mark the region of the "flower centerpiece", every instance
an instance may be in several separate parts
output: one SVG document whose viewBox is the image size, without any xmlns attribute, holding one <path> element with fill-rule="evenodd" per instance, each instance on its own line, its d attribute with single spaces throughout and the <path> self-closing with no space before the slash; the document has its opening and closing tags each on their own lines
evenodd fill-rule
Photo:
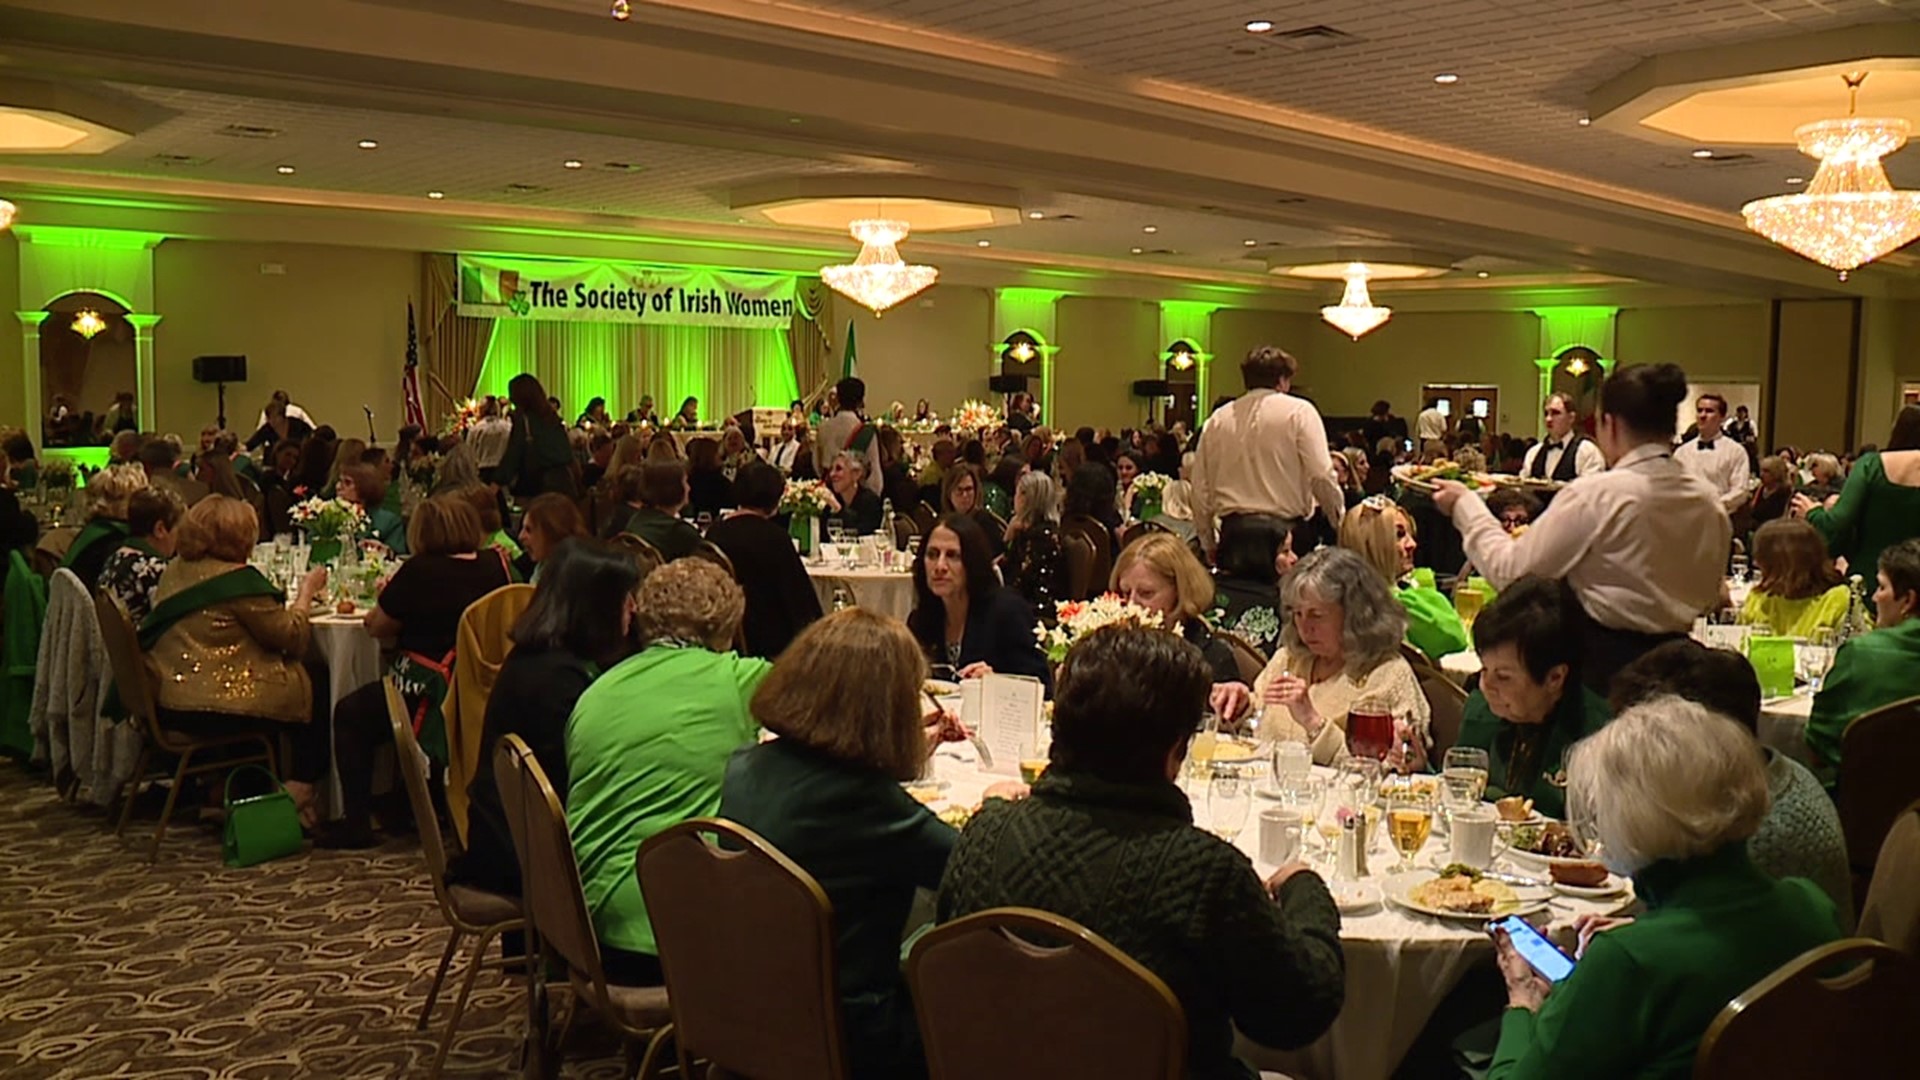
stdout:
<svg viewBox="0 0 1920 1080">
<path fill-rule="evenodd" d="M 819 520 L 830 504 L 827 486 L 820 480 L 788 479 L 779 507 L 780 512 L 789 515 L 789 529 L 799 551 L 803 556 L 810 555 L 818 544 Z"/>
<path fill-rule="evenodd" d="M 315 497 L 294 505 L 289 512 L 291 521 L 305 532 L 311 544 L 310 564 L 328 563 L 341 552 L 343 541 L 356 539 L 368 524 L 365 513 L 358 505 L 338 498 L 326 499 Z"/>
<path fill-rule="evenodd" d="M 471 426 L 480 419 L 481 401 L 471 397 L 459 403 L 448 418 L 443 434 L 464 435 Z"/>
<path fill-rule="evenodd" d="M 956 433 L 964 435 L 981 434 L 1004 423 L 1004 416 L 998 408 L 988 403 L 971 399 L 962 402 L 953 417 L 951 424 Z"/>
<path fill-rule="evenodd" d="M 1155 472 L 1146 472 L 1136 476 L 1130 488 L 1132 515 L 1137 521 L 1147 521 L 1159 515 L 1167 485 L 1171 482 L 1171 477 Z"/>
<path fill-rule="evenodd" d="M 1069 600 L 1056 603 L 1056 625 L 1036 627 L 1035 634 L 1050 663 L 1057 665 L 1062 662 L 1073 643 L 1083 636 L 1106 625 L 1127 624 L 1156 628 L 1162 625 L 1162 613 L 1125 600 L 1108 592 L 1090 601 Z"/>
</svg>

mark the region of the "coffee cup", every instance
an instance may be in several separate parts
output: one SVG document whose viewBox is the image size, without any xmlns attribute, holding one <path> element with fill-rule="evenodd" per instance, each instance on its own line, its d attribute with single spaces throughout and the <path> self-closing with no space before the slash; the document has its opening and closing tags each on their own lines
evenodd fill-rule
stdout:
<svg viewBox="0 0 1920 1080">
<path fill-rule="evenodd" d="M 1449 861 L 1480 869 L 1490 866 L 1495 856 L 1499 819 L 1497 812 L 1490 807 L 1478 806 L 1452 811 Z"/>
<path fill-rule="evenodd" d="M 1277 866 L 1291 862 L 1298 858 L 1301 852 L 1304 818 L 1300 811 L 1286 808 L 1267 808 L 1260 813 L 1259 850 L 1262 863 Z"/>
</svg>

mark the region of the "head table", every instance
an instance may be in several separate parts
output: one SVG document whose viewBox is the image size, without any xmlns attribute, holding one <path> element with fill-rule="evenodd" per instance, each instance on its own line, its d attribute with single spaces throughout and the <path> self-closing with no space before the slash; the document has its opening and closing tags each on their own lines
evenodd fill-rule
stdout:
<svg viewBox="0 0 1920 1080">
<path fill-rule="evenodd" d="M 1412 912 L 1383 901 L 1342 915 L 1341 935 L 1347 964 L 1346 1006 L 1328 1033 L 1310 1046 L 1294 1051 L 1273 1050 L 1241 1040 L 1240 1052 L 1259 1067 L 1280 1071 L 1298 1079 L 1383 1080 L 1392 1073 L 1437 1006 L 1470 967 L 1492 961 L 1492 944 L 1479 921 L 1440 919 Z M 942 747 L 934 756 L 934 776 L 947 784 L 933 808 L 977 806 L 987 785 L 1009 778 L 981 771 L 972 746 L 960 742 Z M 1573 920 L 1581 914 L 1614 914 L 1633 904 L 1631 888 L 1625 894 L 1598 901 L 1556 894 L 1548 908 L 1531 917 L 1536 924 L 1549 919 L 1548 935 L 1571 953 Z M 1235 844 L 1263 878 L 1277 869 L 1259 857 L 1259 813 L 1278 803 L 1257 797 Z M 1373 871 L 1367 882 L 1382 885 L 1399 859 L 1384 840 L 1384 829 L 1377 829 L 1368 862 Z M 1413 862 L 1418 868 L 1444 857 L 1448 841 L 1437 829 Z M 1205 828 L 1209 821 L 1205 797 L 1192 794 L 1195 824 Z M 1325 865 L 1315 841 L 1310 838 L 1307 857 L 1317 869 Z M 1515 868 L 1516 873 L 1544 879 L 1545 873 Z M 1315 775 L 1330 776 L 1333 770 L 1316 767 Z"/>
</svg>

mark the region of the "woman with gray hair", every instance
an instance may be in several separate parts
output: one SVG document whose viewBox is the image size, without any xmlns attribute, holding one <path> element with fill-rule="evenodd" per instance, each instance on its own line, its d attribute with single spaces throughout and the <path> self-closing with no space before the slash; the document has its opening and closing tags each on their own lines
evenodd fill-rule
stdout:
<svg viewBox="0 0 1920 1080">
<path fill-rule="evenodd" d="M 839 522 L 849 531 L 862 536 L 878 532 L 882 525 L 884 508 L 881 497 L 866 485 L 867 463 L 865 455 L 841 450 L 831 461 L 827 481 L 830 508 L 826 520 Z"/>
<path fill-rule="evenodd" d="M 1727 1002 L 1796 957 L 1841 936 L 1833 902 L 1804 878 L 1772 879 L 1752 864 L 1746 846 L 1769 812 L 1767 773 L 1750 735 L 1733 721 L 1696 703 L 1666 695 L 1637 705 L 1573 748 L 1569 763 L 1570 815 L 1611 869 L 1630 876 L 1649 912 L 1636 919 L 1577 919 L 1578 961 L 1571 975 L 1556 985 L 1545 980 L 1522 958 L 1504 932 L 1495 931 L 1496 952 L 1509 997 L 1489 1075 L 1507 1077 L 1601 1078 L 1690 1074 L 1702 1034 Z"/>
<path fill-rule="evenodd" d="M 1255 683 L 1254 698 L 1269 707 L 1264 722 L 1279 737 L 1306 741 L 1317 764 L 1329 765 L 1348 756 L 1346 731 L 1349 713 L 1392 716 L 1394 723 L 1393 745 L 1385 752 L 1386 765 L 1402 772 L 1427 767 L 1430 709 L 1413 672 L 1398 650 L 1406 629 L 1406 613 L 1378 572 L 1363 557 L 1343 548 L 1321 548 L 1300 559 L 1282 585 L 1282 606 L 1289 616 L 1281 631 L 1281 647 Z"/>
<path fill-rule="evenodd" d="M 1006 584 L 1034 607 L 1038 616 L 1051 624 L 1057 601 L 1067 598 L 1067 565 L 1059 531 L 1059 501 L 1052 477 L 1041 471 L 1029 471 L 1021 476 L 1015 488 L 1012 520 L 1005 531 L 1006 547 L 1002 565 Z"/>
</svg>

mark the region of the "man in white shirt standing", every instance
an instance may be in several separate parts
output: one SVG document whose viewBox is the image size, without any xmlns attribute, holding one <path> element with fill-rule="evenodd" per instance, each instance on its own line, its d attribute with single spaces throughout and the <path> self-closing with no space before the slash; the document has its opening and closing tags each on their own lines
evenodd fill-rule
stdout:
<svg viewBox="0 0 1920 1080">
<path fill-rule="evenodd" d="M 1718 494 L 1721 505 L 1730 513 L 1741 507 L 1749 497 L 1750 467 L 1745 447 L 1722 431 L 1728 415 L 1728 406 L 1724 397 L 1710 393 L 1701 395 L 1696 402 L 1697 437 L 1682 444 L 1675 454 L 1675 460 L 1690 472 L 1706 481 Z"/>
<path fill-rule="evenodd" d="M 270 403 L 277 403 L 284 406 L 286 416 L 290 419 L 298 419 L 312 428 L 319 428 L 317 422 L 300 406 L 291 402 L 288 393 L 283 390 L 275 390 L 270 397 Z M 256 431 L 268 423 L 268 412 L 263 406 L 255 426 Z"/>
<path fill-rule="evenodd" d="M 1344 499 L 1334 480 L 1323 420 L 1312 404 L 1289 393 L 1299 363 L 1278 347 L 1262 346 L 1251 351 L 1241 365 L 1246 394 L 1218 408 L 1207 420 L 1191 473 L 1192 520 L 1204 550 L 1211 556 L 1222 538 L 1241 528 L 1275 523 L 1288 530 L 1311 517 L 1317 506 L 1336 527 L 1344 509 Z M 1252 519 L 1278 519 L 1262 524 Z"/>
<path fill-rule="evenodd" d="M 1424 449 L 1429 441 L 1444 441 L 1447 430 L 1447 422 L 1446 417 L 1439 407 L 1439 400 L 1435 399 L 1428 402 L 1427 407 L 1417 415 L 1415 425 L 1415 439 L 1419 449 Z"/>
<path fill-rule="evenodd" d="M 821 423 L 814 449 L 816 470 L 821 477 L 826 476 L 834 458 L 845 449 L 865 455 L 867 466 L 863 482 L 873 493 L 880 494 L 884 480 L 884 472 L 880 459 L 876 428 L 869 424 L 864 416 L 865 385 L 863 380 L 852 376 L 839 380 L 833 392 L 838 411 Z"/>
<path fill-rule="evenodd" d="M 1526 451 L 1520 475 L 1526 478 L 1569 482 L 1578 477 L 1606 470 L 1605 457 L 1597 443 L 1576 431 L 1577 414 L 1570 396 L 1564 393 L 1554 393 L 1548 397 L 1543 410 L 1547 438 Z"/>
<path fill-rule="evenodd" d="M 506 453 L 511 437 L 511 421 L 502 414 L 500 400 L 491 394 L 481 400 L 479 416 L 469 428 L 466 438 L 474 454 L 482 478 L 491 482 L 494 472 Z"/>
</svg>

